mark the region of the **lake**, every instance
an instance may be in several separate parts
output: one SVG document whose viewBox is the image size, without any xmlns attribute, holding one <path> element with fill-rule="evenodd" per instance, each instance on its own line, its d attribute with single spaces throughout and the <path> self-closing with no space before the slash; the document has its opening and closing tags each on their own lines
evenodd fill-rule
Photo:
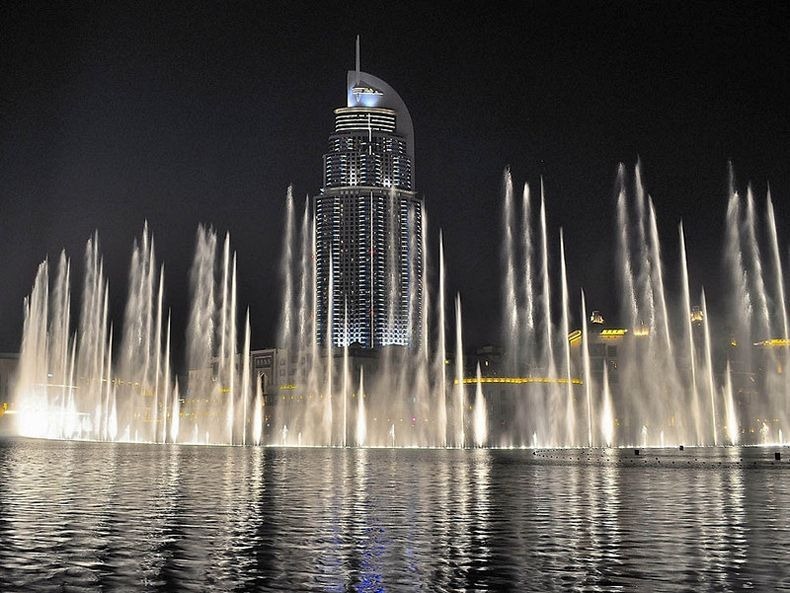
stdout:
<svg viewBox="0 0 790 593">
<path fill-rule="evenodd" d="M 790 590 L 790 450 L 783 448 L 781 461 L 774 461 L 775 448 L 643 450 L 636 456 L 633 449 L 578 451 L 256 448 L 93 443 L 0 439 L 0 591 L 691 591 Z"/>
</svg>

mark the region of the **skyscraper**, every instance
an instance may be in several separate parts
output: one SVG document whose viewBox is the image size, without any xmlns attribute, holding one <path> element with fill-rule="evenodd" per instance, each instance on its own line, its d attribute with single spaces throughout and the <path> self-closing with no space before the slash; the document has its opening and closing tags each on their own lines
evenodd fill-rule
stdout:
<svg viewBox="0 0 790 593">
<path fill-rule="evenodd" d="M 414 135 L 411 117 L 405 104 L 397 92 L 380 79 L 359 69 L 359 43 L 357 39 L 356 69 L 347 73 L 347 105 L 335 110 L 335 128 L 329 139 L 328 151 L 323 158 L 323 187 L 315 198 L 317 338 L 324 345 L 329 338 L 334 345 L 358 344 L 366 349 L 391 345 L 416 346 L 423 312 L 422 278 L 424 271 L 421 239 L 424 202 L 414 189 Z"/>
</svg>

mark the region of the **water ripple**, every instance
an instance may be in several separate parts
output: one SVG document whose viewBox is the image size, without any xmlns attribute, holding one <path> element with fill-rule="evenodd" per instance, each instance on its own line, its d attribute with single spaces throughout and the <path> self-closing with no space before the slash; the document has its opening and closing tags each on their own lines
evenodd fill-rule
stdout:
<svg viewBox="0 0 790 593">
<path fill-rule="evenodd" d="M 767 450 L 751 449 L 651 453 L 650 459 L 634 460 L 631 450 L 599 453 L 503 451 L 270 449 L 133 445 L 15 440 L 0 442 L 0 591 L 467 591 L 687 591 L 790 590 L 790 572 L 785 561 L 790 543 L 790 493 L 786 487 L 790 465 L 772 463 Z"/>
</svg>

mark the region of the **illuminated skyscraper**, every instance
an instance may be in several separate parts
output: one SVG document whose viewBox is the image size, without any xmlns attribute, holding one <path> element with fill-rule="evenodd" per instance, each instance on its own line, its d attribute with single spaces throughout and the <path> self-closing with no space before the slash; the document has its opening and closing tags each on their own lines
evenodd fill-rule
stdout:
<svg viewBox="0 0 790 593">
<path fill-rule="evenodd" d="M 422 290 L 423 258 L 421 241 L 423 201 L 414 190 L 414 137 L 411 117 L 401 97 L 384 81 L 360 70 L 358 39 L 356 69 L 347 73 L 347 106 L 335 109 L 335 129 L 329 140 L 329 151 L 324 155 L 323 187 L 315 198 L 317 339 L 324 344 L 330 331 L 333 345 L 356 344 L 369 348 L 396 345 L 410 346 L 417 344 L 422 315 Z"/>
</svg>

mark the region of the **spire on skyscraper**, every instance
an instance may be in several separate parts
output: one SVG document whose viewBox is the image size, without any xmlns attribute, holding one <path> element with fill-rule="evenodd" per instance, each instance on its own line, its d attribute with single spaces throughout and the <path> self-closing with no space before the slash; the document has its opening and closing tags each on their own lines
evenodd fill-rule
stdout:
<svg viewBox="0 0 790 593">
<path fill-rule="evenodd" d="M 356 76 L 355 85 L 359 85 L 361 64 L 360 47 L 360 37 L 358 34 L 356 37 L 356 59 L 355 63 L 356 67 Z"/>
</svg>

